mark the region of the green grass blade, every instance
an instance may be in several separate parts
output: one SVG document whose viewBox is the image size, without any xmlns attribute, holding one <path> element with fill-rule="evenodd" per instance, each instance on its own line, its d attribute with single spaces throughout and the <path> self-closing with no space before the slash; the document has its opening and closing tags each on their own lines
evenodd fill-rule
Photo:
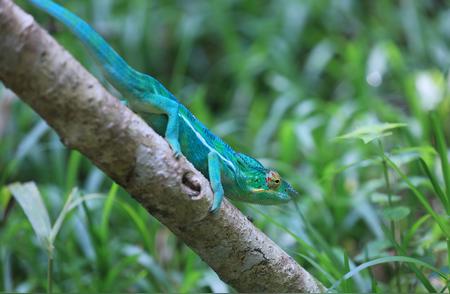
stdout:
<svg viewBox="0 0 450 294">
<path fill-rule="evenodd" d="M 72 150 L 70 153 L 69 161 L 67 170 L 66 185 L 66 193 L 69 193 L 75 186 L 79 168 L 82 157 L 80 153 L 78 151 Z"/>
<path fill-rule="evenodd" d="M 195 286 L 197 283 L 202 277 L 202 273 L 198 271 L 191 271 L 187 273 L 185 273 L 184 278 L 182 284 L 178 290 L 181 293 L 188 293 L 192 292 L 192 289 L 195 289 Z"/>
<path fill-rule="evenodd" d="M 51 225 L 49 215 L 44 203 L 35 183 L 33 182 L 28 182 L 24 184 L 16 183 L 10 184 L 8 187 L 15 198 L 23 210 L 31 225 L 38 238 L 46 246 L 51 245 L 48 243 L 51 230 Z"/>
<path fill-rule="evenodd" d="M 2 175 L 0 179 L 0 187 L 4 183 L 9 176 L 14 173 L 16 169 L 25 156 L 34 150 L 33 148 L 38 145 L 36 144 L 49 129 L 48 125 L 43 121 L 39 121 L 35 126 L 22 140 L 19 145 L 13 159 L 9 162 Z"/>
<path fill-rule="evenodd" d="M 427 278 L 419 269 L 416 264 L 412 263 L 411 264 L 407 264 L 411 270 L 415 273 L 416 277 L 420 280 L 423 285 L 428 291 L 433 293 L 437 292 L 437 291 Z M 398 244 L 393 236 L 385 225 L 383 225 L 383 230 L 391 243 L 394 247 L 396 251 L 400 254 L 404 256 L 408 255 L 406 251 Z"/>
<path fill-rule="evenodd" d="M 145 249 L 140 246 L 134 245 L 126 245 L 121 251 L 124 255 L 128 256 L 135 255 L 139 256 L 137 263 L 146 269 L 150 275 L 146 277 L 152 282 L 154 287 L 156 287 L 158 292 L 170 293 L 175 291 L 174 285 L 170 280 L 167 273 L 155 259 L 152 255 L 148 253 Z"/>
<path fill-rule="evenodd" d="M 293 201 L 296 210 L 305 225 L 307 231 L 310 235 L 313 241 L 314 241 L 314 245 L 318 247 L 325 252 L 328 257 L 333 264 L 338 268 L 342 265 L 342 263 L 340 259 L 339 261 L 339 256 L 335 253 L 331 247 L 315 229 L 310 223 L 307 218 L 303 215 L 297 202 Z"/>
<path fill-rule="evenodd" d="M 77 188 L 74 188 L 71 193 L 70 192 L 63 207 L 63 208 L 60 213 L 51 230 L 50 236 L 49 239 L 51 243 L 52 244 L 53 244 L 57 234 L 59 231 L 61 227 L 67 213 L 69 209 L 69 206 L 74 196 L 77 192 Z"/>
<path fill-rule="evenodd" d="M 362 264 L 351 270 L 347 273 L 339 280 L 333 284 L 330 290 L 336 289 L 343 281 L 347 280 L 357 274 L 363 270 L 375 265 L 386 263 L 398 262 L 409 263 L 425 267 L 440 275 L 443 279 L 447 280 L 447 275 L 435 267 L 429 264 L 417 259 L 411 257 L 401 256 L 391 256 L 387 257 L 384 257 L 369 261 Z"/>
<path fill-rule="evenodd" d="M 108 193 L 103 209 L 102 217 L 100 227 L 100 235 L 105 242 L 108 238 L 109 232 L 108 223 L 117 193 L 119 186 L 115 183 L 113 183 Z"/>
<path fill-rule="evenodd" d="M 53 243 L 64 221 L 67 216 L 71 211 L 82 203 L 90 200 L 99 199 L 105 198 L 103 194 L 90 194 L 77 198 L 73 200 L 75 195 L 77 194 L 77 190 L 78 189 L 74 188 L 67 198 L 66 202 L 55 223 L 52 228 L 50 238 L 51 242 Z"/>
<path fill-rule="evenodd" d="M 121 274 L 123 274 L 126 270 L 128 268 L 137 263 L 138 257 L 140 256 L 136 255 L 132 255 L 134 256 L 128 256 L 123 259 L 116 264 L 113 268 L 109 269 L 103 288 L 105 292 L 115 292 L 114 289 L 114 285 Z"/>
<path fill-rule="evenodd" d="M 277 221 L 269 215 L 258 209 L 253 206 L 250 208 L 252 209 L 267 219 L 273 224 L 288 234 L 296 240 L 305 250 L 306 251 L 318 256 L 320 255 L 320 252 L 315 248 L 307 243 L 302 239 L 298 237 L 295 233 L 290 230 L 286 228 L 286 226 L 281 223 Z"/>
<path fill-rule="evenodd" d="M 37 143 L 48 130 L 49 132 L 49 127 L 45 121 L 41 120 L 35 126 L 24 138 L 19 145 L 17 151 L 15 155 L 15 159 L 20 160 L 22 160 L 27 154 L 33 150 Z"/>
<path fill-rule="evenodd" d="M 93 193 L 92 194 L 88 194 L 84 196 L 76 198 L 76 199 L 71 202 L 69 206 L 68 211 L 69 212 L 81 204 L 88 201 L 98 199 L 105 199 L 105 194 Z"/>
<path fill-rule="evenodd" d="M 431 171 L 426 163 L 423 159 L 424 158 L 419 158 L 419 162 L 422 168 L 425 172 L 431 183 L 434 190 L 441 201 L 441 202 L 448 212 L 449 210 L 450 212 L 450 208 L 448 200 L 444 192 L 441 188 L 435 176 Z"/>
<path fill-rule="evenodd" d="M 144 243 L 146 249 L 150 252 L 152 252 L 152 242 L 149 235 L 147 227 L 144 220 L 141 218 L 139 214 L 135 211 L 133 207 L 124 202 L 121 201 L 117 203 L 119 203 L 119 207 L 121 207 L 128 215 L 134 223 L 136 227 L 140 233 Z"/>
<path fill-rule="evenodd" d="M 411 240 L 416 232 L 430 217 L 430 216 L 428 213 L 417 220 L 408 231 L 404 237 L 403 240 L 402 244 L 402 248 L 405 250 L 407 249 Z"/>
<path fill-rule="evenodd" d="M 442 123 L 436 113 L 431 113 L 431 125 L 435 133 L 437 151 L 441 160 L 441 166 L 443 174 L 445 184 L 446 188 L 447 199 L 447 203 L 450 203 L 450 171 L 448 158 L 447 153 L 447 148 L 445 140 L 444 133 L 442 129 Z"/>
<path fill-rule="evenodd" d="M 285 232 L 297 241 L 300 245 L 304 252 L 307 252 L 311 257 L 317 260 L 331 271 L 332 271 L 333 275 L 337 277 L 340 275 L 340 271 L 337 267 L 338 264 L 334 262 L 329 258 L 328 254 L 324 255 L 315 247 L 309 244 L 302 239 L 298 237 L 295 233 L 290 230 L 286 228 L 286 226 L 279 222 L 269 215 L 257 209 L 252 206 L 251 208 L 255 211 L 263 216 L 267 219 L 273 224 Z M 294 253 L 297 254 L 299 253 Z"/>
<path fill-rule="evenodd" d="M 419 201 L 425 209 L 433 218 L 446 236 L 448 239 L 450 236 L 447 226 L 444 222 L 442 218 L 435 212 L 431 206 L 427 201 L 426 197 L 416 188 L 408 178 L 398 167 L 398 166 L 385 155 L 383 155 L 384 160 L 385 159 L 392 169 L 394 169 L 401 178 L 406 182 L 408 186 Z"/>
<path fill-rule="evenodd" d="M 8 248 L 4 247 L 0 249 L 0 256 L 2 260 L 2 266 L 1 264 L 2 269 L 3 287 L 2 291 L 13 293 L 13 273 L 11 259 L 11 254 Z"/>
<path fill-rule="evenodd" d="M 328 281 L 331 285 L 335 283 L 336 281 L 336 279 L 330 274 L 317 262 L 315 260 L 304 254 L 299 253 L 295 253 L 299 256 L 304 259 L 321 273 Z"/>
</svg>

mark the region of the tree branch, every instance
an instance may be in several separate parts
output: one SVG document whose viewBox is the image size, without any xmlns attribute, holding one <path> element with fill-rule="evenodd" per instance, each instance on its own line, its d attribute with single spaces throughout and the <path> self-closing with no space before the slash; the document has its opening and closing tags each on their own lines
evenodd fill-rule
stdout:
<svg viewBox="0 0 450 294">
<path fill-rule="evenodd" d="M 233 206 L 225 200 L 219 214 L 213 215 L 207 213 L 213 198 L 209 183 L 184 157 L 176 161 L 168 144 L 137 116 L 106 91 L 92 76 L 25 13 L 10 0 L 0 0 L 0 79 L 43 118 L 59 135 L 63 143 L 69 148 L 77 149 L 126 190 L 155 217 L 196 252 L 207 263 L 216 271 L 220 278 L 239 291 L 252 292 L 321 292 L 326 289 L 272 241 L 255 227 Z"/>
</svg>

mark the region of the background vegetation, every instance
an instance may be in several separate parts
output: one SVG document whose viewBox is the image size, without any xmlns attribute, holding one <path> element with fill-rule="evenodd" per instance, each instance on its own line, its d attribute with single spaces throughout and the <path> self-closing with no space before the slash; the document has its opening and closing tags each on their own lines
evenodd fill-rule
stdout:
<svg viewBox="0 0 450 294">
<path fill-rule="evenodd" d="M 450 8 L 446 1 L 431 0 L 373 1 L 344 0 L 202 1 L 87 0 L 83 1 L 63 1 L 64 5 L 92 24 L 131 65 L 158 78 L 202 121 L 237 150 L 250 154 L 280 171 L 300 192 L 300 216 L 292 204 L 270 207 L 235 203 L 238 207 L 276 242 L 327 286 L 343 292 L 400 292 L 447 291 L 449 235 L 448 214 L 450 210 L 450 177 L 446 143 L 450 137 L 448 80 L 447 73 L 450 63 Z M 200 259 L 77 152 L 65 149 L 53 131 L 20 100 L 6 100 L 0 92 L 0 291 L 46 291 L 47 253 L 19 205 L 10 206 L 11 194 L 7 187 L 9 183 L 35 181 L 54 224 L 71 191 L 74 199 L 94 198 L 75 207 L 65 220 L 54 242 L 53 286 L 56 291 L 100 292 L 180 292 L 231 291 Z M 25 8 L 92 72 L 100 77 L 98 69 L 76 38 L 58 23 L 21 1 L 16 1 Z M 400 123 L 405 125 L 386 125 L 382 123 Z"/>
</svg>

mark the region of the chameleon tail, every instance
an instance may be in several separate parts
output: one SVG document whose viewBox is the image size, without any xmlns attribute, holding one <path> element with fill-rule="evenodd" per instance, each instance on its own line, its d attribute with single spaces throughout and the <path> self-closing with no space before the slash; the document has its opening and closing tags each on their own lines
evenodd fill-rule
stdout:
<svg viewBox="0 0 450 294">
<path fill-rule="evenodd" d="M 64 24 L 77 36 L 93 55 L 97 61 L 101 64 L 109 81 L 119 90 L 133 94 L 137 91 L 148 91 L 157 94 L 172 96 L 168 90 L 154 78 L 139 72 L 130 67 L 106 41 L 84 21 L 74 14 L 52 1 L 48 0 L 29 0 L 30 3 L 53 16 Z"/>
</svg>

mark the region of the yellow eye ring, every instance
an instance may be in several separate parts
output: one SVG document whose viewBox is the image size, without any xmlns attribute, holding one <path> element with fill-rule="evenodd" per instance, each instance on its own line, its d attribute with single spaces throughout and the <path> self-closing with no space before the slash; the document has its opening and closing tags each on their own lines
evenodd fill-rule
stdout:
<svg viewBox="0 0 450 294">
<path fill-rule="evenodd" d="M 266 177 L 266 182 L 269 188 L 272 189 L 277 189 L 281 184 L 281 178 L 279 174 L 275 171 L 270 170 L 267 174 Z"/>
</svg>

